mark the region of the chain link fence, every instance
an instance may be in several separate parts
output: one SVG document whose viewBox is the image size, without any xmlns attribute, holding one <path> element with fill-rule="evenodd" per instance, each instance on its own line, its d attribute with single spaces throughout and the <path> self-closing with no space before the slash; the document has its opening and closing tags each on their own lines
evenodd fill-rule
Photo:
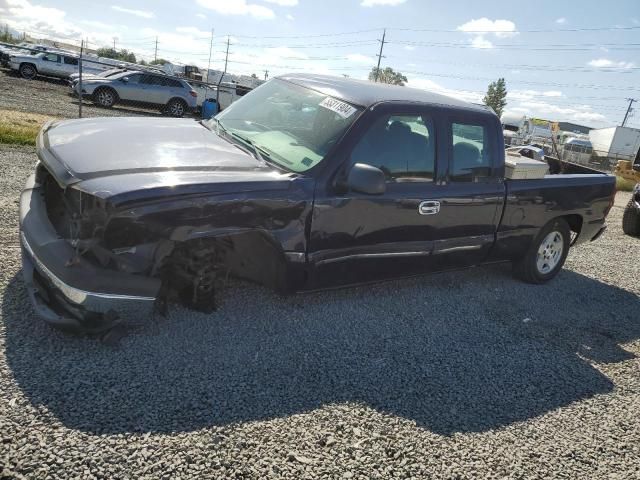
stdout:
<svg viewBox="0 0 640 480">
<path fill-rule="evenodd" d="M 171 60 L 157 59 L 157 49 L 153 60 L 145 60 L 129 51 L 103 47 L 81 40 L 62 44 L 40 40 L 40 44 L 24 42 L 18 45 L 0 42 L 0 107 L 7 119 L 14 112 L 22 112 L 22 121 L 38 124 L 49 118 L 75 118 L 109 116 L 165 116 L 191 118 L 208 118 L 229 105 L 263 82 L 255 76 L 230 75 L 225 69 L 221 71 L 208 69 L 201 71 L 198 67 Z M 604 172 L 613 172 L 619 160 L 635 160 L 635 154 L 630 152 L 599 151 L 585 148 L 581 151 L 571 150 L 567 147 L 542 140 L 542 146 L 547 154 L 555 156 L 556 152 L 564 160 L 589 166 Z M 190 54 L 173 52 L 188 59 Z M 105 54 L 120 57 L 110 59 Z"/>
<path fill-rule="evenodd" d="M 78 47 L 72 43 L 47 45 L 29 43 L 15 44 L 0 42 L 0 88 L 4 93 L 0 98 L 0 110 L 29 113 L 52 118 L 74 118 L 108 116 L 164 116 L 194 118 L 208 118 L 225 108 L 261 83 L 257 78 L 231 75 L 225 71 L 201 70 L 197 67 L 176 62 L 166 63 L 140 60 L 123 50 L 118 52 L 111 50 L 124 58 L 115 59 L 97 55 L 106 49 L 81 41 Z"/>
</svg>

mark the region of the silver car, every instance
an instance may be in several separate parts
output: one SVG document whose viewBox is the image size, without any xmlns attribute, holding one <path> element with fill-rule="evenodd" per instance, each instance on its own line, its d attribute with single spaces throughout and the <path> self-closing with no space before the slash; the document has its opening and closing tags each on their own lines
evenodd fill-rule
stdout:
<svg viewBox="0 0 640 480">
<path fill-rule="evenodd" d="M 197 102 L 197 94 L 185 80 L 169 76 L 145 72 L 131 71 L 117 74 L 107 78 L 96 78 L 88 79 L 82 83 L 82 95 L 91 98 L 95 104 L 108 109 L 117 103 L 134 103 L 140 105 L 160 107 L 161 111 L 175 117 L 181 117 L 189 111 L 195 109 Z M 79 86 L 77 82 L 73 87 L 77 95 Z"/>
</svg>

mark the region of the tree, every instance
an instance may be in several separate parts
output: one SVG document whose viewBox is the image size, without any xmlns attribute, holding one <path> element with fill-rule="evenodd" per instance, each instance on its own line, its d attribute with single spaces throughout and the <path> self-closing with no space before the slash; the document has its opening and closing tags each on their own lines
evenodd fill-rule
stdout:
<svg viewBox="0 0 640 480">
<path fill-rule="evenodd" d="M 500 118 L 507 103 L 506 99 L 507 95 L 506 83 L 503 77 L 498 79 L 498 80 L 489 84 L 487 93 L 483 99 L 484 104 L 491 107 Z"/>
<path fill-rule="evenodd" d="M 377 80 L 378 82 L 402 86 L 408 81 L 407 77 L 403 75 L 399 72 L 394 71 L 391 67 L 387 67 L 383 69 L 378 69 L 377 67 L 373 67 L 368 77 L 370 81 L 376 81 L 376 72 L 377 74 Z"/>
<path fill-rule="evenodd" d="M 118 60 L 134 63 L 136 63 L 136 58 L 134 53 L 130 52 L 125 49 L 118 51 L 112 48 L 101 48 L 96 51 L 98 56 Z"/>
<path fill-rule="evenodd" d="M 5 24 L 1 33 L 0 34 L 0 42 L 9 43 L 13 44 L 17 43 L 17 38 L 15 38 L 9 30 L 9 28 L 7 24 Z"/>
<path fill-rule="evenodd" d="M 154 60 L 149 63 L 151 65 L 163 65 L 170 62 L 162 58 L 159 58 Z"/>
<path fill-rule="evenodd" d="M 256 74 L 254 73 L 252 73 L 251 76 L 252 79 L 256 79 L 258 78 Z"/>
</svg>

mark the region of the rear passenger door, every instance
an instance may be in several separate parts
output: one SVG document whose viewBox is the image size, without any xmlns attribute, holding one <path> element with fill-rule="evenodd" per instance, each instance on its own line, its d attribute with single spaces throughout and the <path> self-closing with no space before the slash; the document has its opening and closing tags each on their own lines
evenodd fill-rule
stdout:
<svg viewBox="0 0 640 480">
<path fill-rule="evenodd" d="M 149 74 L 144 74 L 141 80 L 141 83 L 144 88 L 143 92 L 144 98 L 142 101 L 155 104 L 166 104 L 169 98 L 168 97 L 169 94 L 165 78 L 161 76 Z"/>
<path fill-rule="evenodd" d="M 66 56 L 63 56 L 62 59 L 61 69 L 64 74 L 68 76 L 78 71 L 78 62 L 79 64 L 78 58 Z"/>
<path fill-rule="evenodd" d="M 442 120 L 444 151 L 446 170 L 443 164 L 442 187 L 439 194 L 440 213 L 438 236 L 434 246 L 434 254 L 447 258 L 446 263 L 455 266 L 463 266 L 475 264 L 485 260 L 493 244 L 504 201 L 504 149 L 499 135 L 500 127 L 498 120 L 492 115 L 468 112 L 444 116 Z"/>
</svg>

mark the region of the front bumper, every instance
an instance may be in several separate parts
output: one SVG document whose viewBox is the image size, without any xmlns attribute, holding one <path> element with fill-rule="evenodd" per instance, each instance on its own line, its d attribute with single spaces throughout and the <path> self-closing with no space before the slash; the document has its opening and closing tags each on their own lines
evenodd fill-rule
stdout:
<svg viewBox="0 0 640 480">
<path fill-rule="evenodd" d="M 35 183 L 35 176 L 30 176 L 20 198 L 20 237 L 22 250 L 23 274 L 29 295 L 37 314 L 50 324 L 62 328 L 92 331 L 104 329 L 116 319 L 128 322 L 138 322 L 152 313 L 155 299 L 160 288 L 160 279 L 124 273 L 97 266 L 83 258 L 71 261 L 77 257 L 74 248 L 64 239 L 60 237 L 49 221 L 41 187 Z"/>
</svg>

